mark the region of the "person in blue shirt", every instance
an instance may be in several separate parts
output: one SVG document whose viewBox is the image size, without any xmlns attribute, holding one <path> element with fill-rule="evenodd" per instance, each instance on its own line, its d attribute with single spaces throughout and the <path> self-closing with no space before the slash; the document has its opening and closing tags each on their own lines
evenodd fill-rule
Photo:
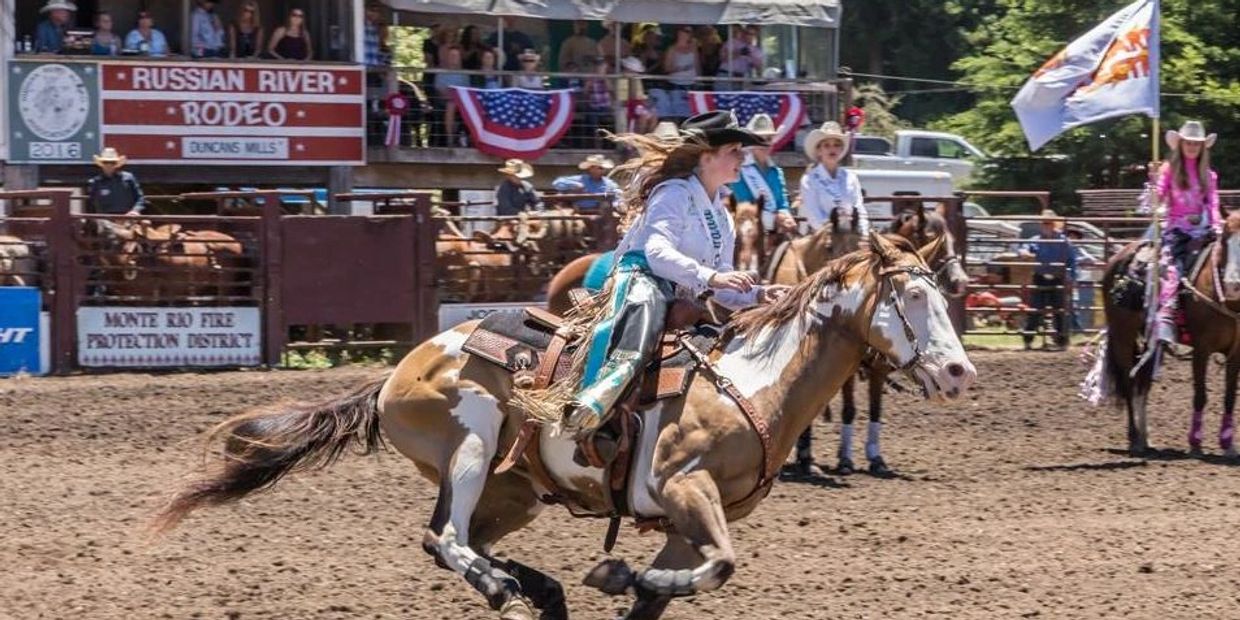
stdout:
<svg viewBox="0 0 1240 620">
<path fill-rule="evenodd" d="M 796 229 L 796 221 L 791 215 L 784 171 L 772 160 L 770 145 L 748 147 L 745 160 L 742 165 L 740 180 L 728 186 L 738 202 L 756 203 L 759 196 L 766 196 L 761 217 L 764 230 L 768 233 L 779 231 L 789 232 Z M 775 135 L 777 131 L 770 116 L 762 113 L 753 116 L 747 125 L 748 130 L 768 140 Z"/>
<path fill-rule="evenodd" d="M 584 172 L 577 174 L 560 177 L 554 180 L 552 185 L 555 190 L 562 193 L 583 194 L 609 194 L 614 199 L 620 195 L 620 189 L 617 183 L 607 176 L 608 172 L 614 168 L 614 164 L 611 160 L 600 154 L 593 154 L 578 164 L 578 168 Z M 574 207 L 579 210 L 593 210 L 598 208 L 600 201 L 595 199 L 583 199 L 574 201 Z"/>
<path fill-rule="evenodd" d="M 72 14 L 78 10 L 74 3 L 49 0 L 40 12 L 49 14 L 47 18 L 36 26 L 35 47 L 35 53 L 57 54 L 62 53 L 66 31 L 71 24 Z"/>
<path fill-rule="evenodd" d="M 1042 211 L 1041 232 L 1030 239 L 1030 243 L 1022 247 L 1020 252 L 1024 257 L 1035 259 L 1037 263 L 1034 274 L 1034 290 L 1031 296 L 1031 310 L 1027 316 L 1023 337 L 1026 349 L 1031 348 L 1033 339 L 1046 309 L 1053 311 L 1053 323 L 1056 334 L 1055 343 L 1062 348 L 1066 343 L 1064 314 L 1065 284 L 1066 278 L 1076 279 L 1077 254 L 1070 241 L 1062 231 L 1063 221 L 1052 209 Z"/>
<path fill-rule="evenodd" d="M 138 16 L 138 27 L 128 33 L 125 39 L 125 49 L 137 51 L 142 54 L 154 57 L 166 56 L 169 51 L 167 40 L 163 33 L 154 27 L 154 19 L 148 11 L 141 11 Z"/>
</svg>

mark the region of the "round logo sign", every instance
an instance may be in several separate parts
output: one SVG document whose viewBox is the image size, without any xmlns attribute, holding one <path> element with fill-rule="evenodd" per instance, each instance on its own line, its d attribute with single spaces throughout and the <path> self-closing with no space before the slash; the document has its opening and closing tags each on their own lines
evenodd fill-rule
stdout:
<svg viewBox="0 0 1240 620">
<path fill-rule="evenodd" d="M 84 82 L 72 69 L 62 64 L 49 64 L 36 67 L 23 80 L 18 92 L 19 114 L 26 127 L 38 137 L 48 141 L 61 141 L 72 137 L 82 129 L 88 119 L 91 104 L 89 92 Z"/>
</svg>

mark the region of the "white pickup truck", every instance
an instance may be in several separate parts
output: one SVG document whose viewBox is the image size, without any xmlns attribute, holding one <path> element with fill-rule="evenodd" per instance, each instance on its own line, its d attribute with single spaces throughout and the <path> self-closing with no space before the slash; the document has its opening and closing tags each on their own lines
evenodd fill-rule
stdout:
<svg viewBox="0 0 1240 620">
<path fill-rule="evenodd" d="M 858 135 L 853 155 L 853 168 L 946 172 L 950 174 L 954 183 L 958 186 L 968 181 L 973 173 L 975 165 L 986 157 L 982 151 L 960 136 L 955 134 L 915 130 L 898 130 L 894 146 L 884 137 Z"/>
</svg>

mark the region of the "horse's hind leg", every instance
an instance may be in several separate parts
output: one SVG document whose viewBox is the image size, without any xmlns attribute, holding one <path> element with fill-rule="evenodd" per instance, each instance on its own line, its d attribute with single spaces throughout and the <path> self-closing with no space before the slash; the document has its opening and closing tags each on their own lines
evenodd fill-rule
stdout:
<svg viewBox="0 0 1240 620">
<path fill-rule="evenodd" d="M 867 428 L 867 438 L 865 447 L 866 457 L 869 464 L 868 469 L 870 474 L 881 477 L 894 475 L 881 455 L 880 438 L 882 427 L 882 399 L 887 373 L 880 370 L 871 370 L 868 380 L 869 396 L 869 416 Z"/>
<path fill-rule="evenodd" d="M 622 560 L 612 559 L 599 564 L 585 579 L 585 583 L 613 596 L 633 591 L 639 593 L 639 614 L 628 618 L 658 618 L 667 602 L 659 600 L 694 595 L 719 589 L 735 571 L 736 562 L 718 489 L 709 472 L 699 470 L 674 475 L 666 482 L 661 493 L 662 502 L 673 530 L 694 553 L 694 561 L 679 569 L 651 567 L 635 574 Z M 684 559 L 684 554 L 672 549 L 668 555 Z"/>
<path fill-rule="evenodd" d="M 1220 448 L 1226 456 L 1233 458 L 1237 456 L 1237 452 L 1234 443 L 1235 426 L 1234 421 L 1234 412 L 1236 400 L 1237 377 L 1240 372 L 1240 360 L 1232 359 L 1227 362 L 1226 370 L 1224 400 L 1224 412 L 1219 433 L 1219 442 Z"/>
<path fill-rule="evenodd" d="M 855 383 L 855 376 L 845 382 L 841 390 L 843 399 L 837 467 L 837 472 L 841 475 L 850 475 L 855 472 L 855 466 L 851 456 L 854 431 L 854 423 L 856 416 L 856 410 L 854 393 Z"/>
<path fill-rule="evenodd" d="M 1136 376 L 1131 379 L 1129 385 L 1130 395 L 1127 400 L 1128 410 L 1128 427 L 1129 453 L 1135 456 L 1142 456 L 1148 454 L 1150 450 L 1148 427 L 1148 396 L 1152 380 L 1152 365 L 1147 363 L 1138 370 Z"/>
<path fill-rule="evenodd" d="M 1206 374 L 1208 369 L 1209 353 L 1199 348 L 1193 351 L 1192 365 L 1193 385 L 1193 408 L 1188 439 L 1190 454 L 1201 454 L 1203 438 L 1203 424 L 1204 412 L 1207 401 Z"/>
<path fill-rule="evenodd" d="M 440 491 L 431 525 L 424 536 L 423 548 L 442 565 L 463 576 L 468 583 L 485 596 L 492 609 L 500 610 L 502 620 L 533 620 L 534 612 L 522 597 L 519 581 L 470 546 L 471 525 L 488 480 L 490 464 L 495 456 L 503 416 L 494 397 L 474 390 L 460 390 L 461 401 L 456 405 L 453 416 L 465 429 L 465 434 L 438 469 L 441 473 Z"/>
</svg>

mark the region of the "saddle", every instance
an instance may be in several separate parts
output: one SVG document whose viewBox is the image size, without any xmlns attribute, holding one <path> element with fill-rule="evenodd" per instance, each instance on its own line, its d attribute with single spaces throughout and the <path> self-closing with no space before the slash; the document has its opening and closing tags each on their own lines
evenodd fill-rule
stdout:
<svg viewBox="0 0 1240 620">
<path fill-rule="evenodd" d="M 605 462 L 594 447 L 594 434 L 577 442 L 590 465 L 604 469 L 606 483 L 611 492 L 613 514 L 625 514 L 625 488 L 641 425 L 637 412 L 643 405 L 685 395 L 697 367 L 697 359 L 689 347 L 700 353 L 713 348 L 720 334 L 710 325 L 696 326 L 701 313 L 686 306 L 692 302 L 680 301 L 674 303 L 658 348 L 640 380 L 620 403 L 604 425 L 619 441 L 618 455 L 609 463 Z M 561 318 L 542 309 L 530 307 L 520 310 L 497 312 L 486 316 L 462 346 L 465 351 L 511 372 L 516 386 L 524 388 L 541 389 L 568 378 L 572 370 L 572 359 L 588 335 L 571 333 Z M 552 492 L 541 500 L 547 503 L 561 503 L 563 498 L 542 463 L 539 441 L 534 441 L 542 422 L 523 415 L 517 438 L 494 470 L 500 474 L 523 461 L 540 485 Z"/>
</svg>

